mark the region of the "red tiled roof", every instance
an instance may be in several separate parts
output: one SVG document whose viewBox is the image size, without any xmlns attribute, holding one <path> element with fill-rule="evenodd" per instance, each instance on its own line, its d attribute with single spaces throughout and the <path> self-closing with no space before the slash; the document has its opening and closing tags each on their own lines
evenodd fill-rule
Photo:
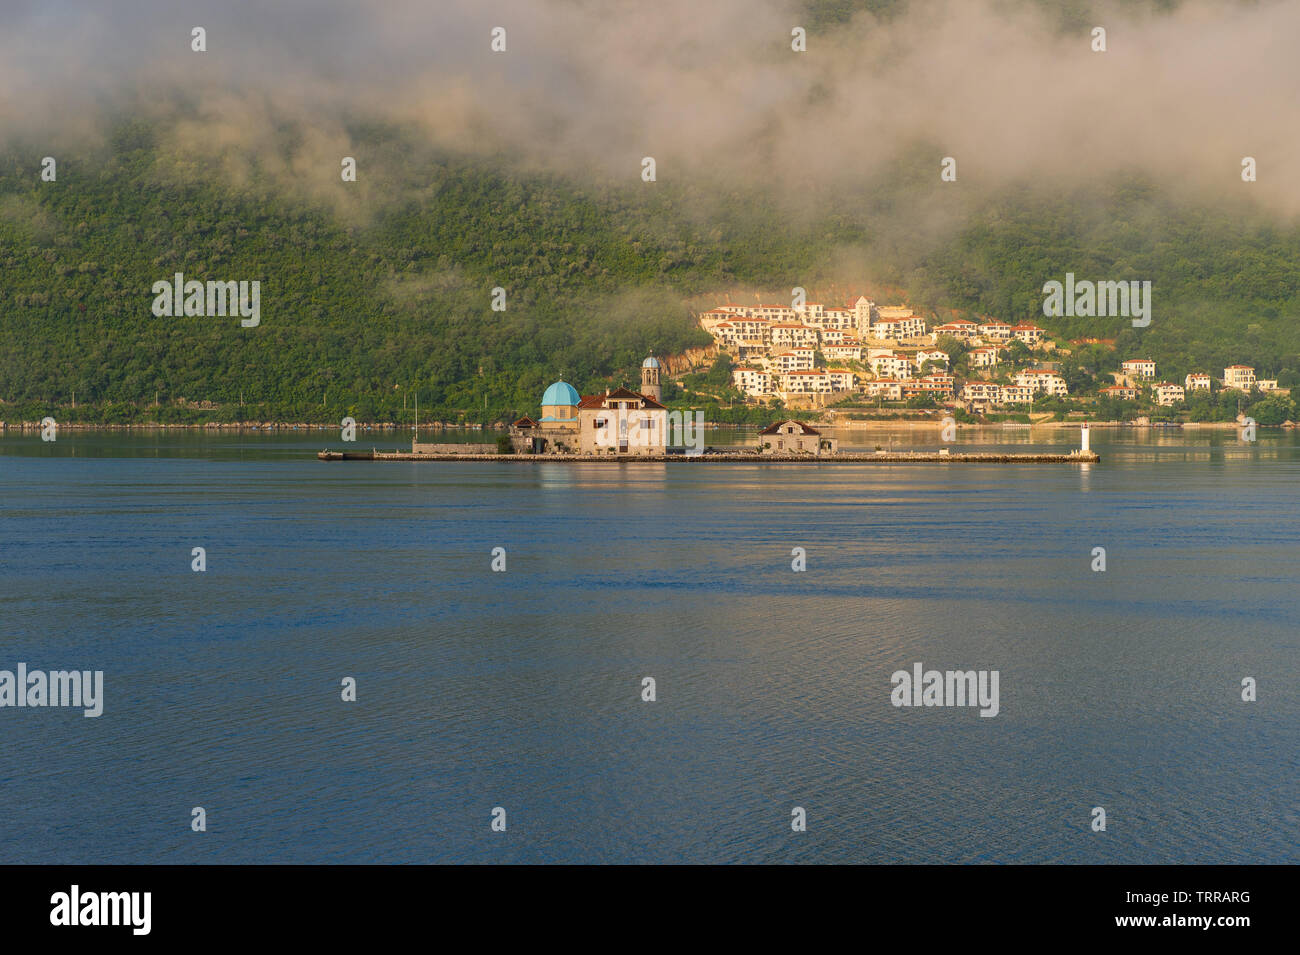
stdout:
<svg viewBox="0 0 1300 955">
<path fill-rule="evenodd" d="M 640 401 L 642 410 L 662 410 L 666 407 L 653 399 L 621 387 L 606 394 L 582 396 L 578 408 L 599 409 L 606 407 L 606 402 L 611 400 L 626 401 Z"/>
<path fill-rule="evenodd" d="M 777 434 L 782 426 L 788 424 L 792 424 L 796 425 L 801 429 L 800 434 L 819 436 L 820 432 L 805 423 L 792 419 L 785 419 L 774 423 L 761 431 L 760 435 L 768 435 Z"/>
</svg>

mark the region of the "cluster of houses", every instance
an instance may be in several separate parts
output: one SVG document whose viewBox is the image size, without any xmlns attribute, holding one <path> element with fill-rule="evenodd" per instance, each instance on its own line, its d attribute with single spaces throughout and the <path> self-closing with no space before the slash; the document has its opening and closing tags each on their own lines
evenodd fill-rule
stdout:
<svg viewBox="0 0 1300 955">
<path fill-rule="evenodd" d="M 1196 372 L 1186 375 L 1183 385 L 1165 381 L 1156 382 L 1156 363 L 1149 359 L 1131 359 L 1121 362 L 1121 376 L 1128 381 L 1099 389 L 1099 394 L 1118 400 L 1136 400 L 1148 388 L 1156 405 L 1168 407 L 1182 403 L 1195 391 L 1210 392 L 1213 383 L 1209 374 Z M 1223 389 L 1247 392 L 1254 388 L 1267 392 L 1279 390 L 1277 379 L 1257 379 L 1253 366 L 1233 365 L 1225 368 L 1221 381 Z"/>
<path fill-rule="evenodd" d="M 928 329 L 926 321 L 906 306 L 880 306 L 863 296 L 846 305 L 722 305 L 700 314 L 700 324 L 737 362 L 732 383 L 749 398 L 760 400 L 773 398 L 815 406 L 833 397 L 852 393 L 893 402 L 927 394 L 942 402 L 961 401 L 970 411 L 1029 404 L 1039 397 L 1065 397 L 1070 393 L 1064 377 L 1046 361 L 1043 367 L 1015 371 L 1009 383 L 977 379 L 966 381 L 956 393 L 948 354 L 934 346 L 946 335 L 965 344 L 968 367 L 994 378 L 1006 347 L 1015 340 L 1034 350 L 1050 351 L 1055 347 L 1041 327 L 1026 323 L 954 321 Z M 1208 373 L 1187 374 L 1184 384 L 1156 380 L 1156 364 L 1152 359 L 1137 358 L 1124 361 L 1113 385 L 1100 389 L 1100 395 L 1122 400 L 1136 400 L 1147 391 L 1159 406 L 1175 406 L 1196 390 L 1210 391 L 1212 382 Z M 1270 391 L 1278 388 L 1276 379 L 1256 379 L 1253 367 L 1235 364 L 1224 369 L 1222 388 Z M 1102 343 L 1113 344 L 1113 340 L 1083 339 L 1075 344 Z"/>
<path fill-rule="evenodd" d="M 1011 405 L 1030 404 L 1038 397 L 1068 396 L 1067 383 L 1059 373 L 1052 370 L 1026 369 L 1015 373 L 1011 384 L 1006 385 L 987 381 L 968 381 L 963 387 L 960 398 L 973 410 Z"/>
<path fill-rule="evenodd" d="M 1033 348 L 1045 342 L 1043 329 L 1030 324 L 953 322 L 928 330 L 926 321 L 907 306 L 878 306 L 863 295 L 844 307 L 810 303 L 799 306 L 727 304 L 700 314 L 700 324 L 719 346 L 738 359 L 732 381 L 748 398 L 779 398 L 784 401 L 856 393 L 885 400 L 901 400 L 927 393 L 950 401 L 954 396 L 954 379 L 948 372 L 950 355 L 932 346 L 945 334 L 973 345 L 969 354 L 972 367 L 993 368 L 999 363 L 999 350 L 1015 339 Z M 828 366 L 817 368 L 816 355 L 820 351 Z"/>
<path fill-rule="evenodd" d="M 598 455 L 663 455 L 688 444 L 702 452 L 702 430 L 692 427 L 685 413 L 669 411 L 662 402 L 661 363 L 652 355 L 642 363 L 640 392 L 624 388 L 608 389 L 602 394 L 582 395 L 564 380 L 551 383 L 541 398 L 540 418 L 520 417 L 509 428 L 509 440 L 515 453 Z M 911 356 L 884 349 L 866 358 L 874 376 L 861 383 L 862 393 L 895 400 L 926 392 L 940 398 L 953 399 L 953 376 L 932 371 L 935 366 L 947 368 L 948 356 L 940 350 L 921 347 Z M 1031 403 L 1038 396 L 1067 396 L 1066 380 L 1050 367 L 1016 370 L 1010 384 L 979 380 L 966 381 L 960 395 L 968 408 Z M 1149 387 L 1158 405 L 1182 403 L 1187 392 L 1212 389 L 1209 374 L 1187 374 L 1184 385 L 1156 381 L 1156 363 L 1148 358 L 1122 361 L 1121 383 L 1100 390 L 1102 394 L 1135 401 L 1142 387 Z M 759 432 L 758 452 L 766 454 L 835 454 L 838 442 L 805 423 L 787 418 Z M 783 376 L 813 373 L 810 347 L 802 346 L 762 356 Z M 1223 389 L 1277 391 L 1277 380 L 1257 379 L 1253 367 L 1235 364 L 1224 369 Z M 737 381 L 760 387 L 743 376 L 772 373 L 751 367 L 736 368 Z M 825 373 L 849 375 L 835 380 L 847 390 L 855 387 L 852 371 L 832 370 Z M 939 326 L 935 334 L 952 334 L 950 326 Z M 867 315 L 874 307 L 864 299 Z M 674 426 L 679 438 L 669 441 Z M 914 368 L 928 373 L 913 377 Z"/>
</svg>

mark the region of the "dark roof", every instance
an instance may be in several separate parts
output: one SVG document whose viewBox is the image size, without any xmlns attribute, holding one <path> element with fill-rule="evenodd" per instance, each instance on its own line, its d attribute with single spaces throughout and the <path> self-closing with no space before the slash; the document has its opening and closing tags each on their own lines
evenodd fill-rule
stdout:
<svg viewBox="0 0 1300 955">
<path fill-rule="evenodd" d="M 788 424 L 793 424 L 799 427 L 801 434 L 818 436 L 821 432 L 804 423 L 793 419 L 786 419 L 776 422 L 764 429 L 760 434 L 765 435 L 777 434 L 782 426 Z"/>
<path fill-rule="evenodd" d="M 526 416 L 525 416 L 513 422 L 513 427 L 520 428 L 527 428 L 536 427 L 537 422 Z"/>
<path fill-rule="evenodd" d="M 578 408 L 602 408 L 606 406 L 606 402 L 611 400 L 628 401 L 639 401 L 642 409 L 651 410 L 662 410 L 667 407 L 645 395 L 620 387 L 606 394 L 582 396 Z"/>
</svg>

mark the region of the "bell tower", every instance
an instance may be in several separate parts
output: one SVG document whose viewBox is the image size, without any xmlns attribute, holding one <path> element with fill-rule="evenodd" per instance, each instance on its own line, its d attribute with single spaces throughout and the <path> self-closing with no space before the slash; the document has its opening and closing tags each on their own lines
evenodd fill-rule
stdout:
<svg viewBox="0 0 1300 955">
<path fill-rule="evenodd" d="M 658 402 L 662 399 L 660 380 L 660 362 L 651 354 L 643 363 L 641 371 L 641 394 Z"/>
</svg>

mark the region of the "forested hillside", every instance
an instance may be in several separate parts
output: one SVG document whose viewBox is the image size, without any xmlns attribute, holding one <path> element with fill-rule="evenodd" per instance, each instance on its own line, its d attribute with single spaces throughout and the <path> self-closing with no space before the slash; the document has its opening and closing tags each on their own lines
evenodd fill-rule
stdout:
<svg viewBox="0 0 1300 955">
<path fill-rule="evenodd" d="M 60 159 L 57 182 L 40 181 L 40 148 L 15 142 L 0 157 L 0 413 L 0 419 L 35 418 L 58 409 L 59 420 L 181 420 L 194 413 L 176 402 L 214 402 L 222 419 L 395 420 L 417 387 L 425 416 L 491 421 L 533 412 L 544 384 L 563 374 L 585 391 L 633 380 L 641 357 L 706 343 L 686 307 L 691 298 L 743 287 L 786 298 L 790 288 L 894 284 L 920 308 L 957 308 L 1010 320 L 1030 320 L 1065 336 L 1119 337 L 1121 350 L 1155 358 L 1164 378 L 1243 361 L 1287 385 L 1300 383 L 1300 229 L 1245 209 L 1189 204 L 1138 180 L 1063 196 L 1013 190 L 972 210 L 949 233 L 915 242 L 897 232 L 914 194 L 931 186 L 895 176 L 819 213 L 794 218 L 759 186 L 726 188 L 531 172 L 507 159 L 488 161 L 432 152 L 390 128 L 367 132 L 371 147 L 357 183 L 342 183 L 336 166 L 304 189 L 252 161 L 247 176 L 229 176 L 218 159 L 174 152 L 166 128 L 124 119 L 104 144 Z M 1068 272 L 1085 279 L 1151 279 L 1155 304 L 1150 328 L 1135 331 L 1122 319 L 1043 319 L 1041 285 Z M 188 279 L 261 281 L 261 325 L 242 329 L 237 318 L 153 316 L 151 286 L 178 272 Z M 491 310 L 491 289 L 506 289 L 506 311 Z M 291 156 L 297 131 L 287 127 L 281 149 Z"/>
</svg>

